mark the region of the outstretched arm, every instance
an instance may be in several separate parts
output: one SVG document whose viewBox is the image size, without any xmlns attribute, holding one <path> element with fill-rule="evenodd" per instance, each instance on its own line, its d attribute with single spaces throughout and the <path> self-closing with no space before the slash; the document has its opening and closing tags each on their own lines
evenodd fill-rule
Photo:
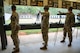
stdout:
<svg viewBox="0 0 80 53">
<path fill-rule="evenodd" d="M 68 13 L 63 13 L 60 11 L 58 11 L 60 15 L 66 15 Z"/>
</svg>

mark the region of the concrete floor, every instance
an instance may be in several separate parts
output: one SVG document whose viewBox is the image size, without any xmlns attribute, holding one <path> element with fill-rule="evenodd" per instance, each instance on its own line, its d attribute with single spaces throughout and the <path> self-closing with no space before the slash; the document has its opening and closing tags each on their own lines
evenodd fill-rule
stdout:
<svg viewBox="0 0 80 53">
<path fill-rule="evenodd" d="M 78 34 L 76 29 L 74 29 L 73 34 L 73 38 L 72 47 L 67 47 L 68 43 L 68 37 L 66 38 L 66 42 L 64 43 L 60 43 L 60 40 L 62 40 L 63 34 L 63 32 L 62 31 L 57 33 L 55 32 L 51 32 L 50 31 L 49 36 L 48 49 L 46 50 L 40 50 L 40 47 L 44 46 L 42 44 L 43 40 L 42 42 L 42 34 L 33 34 L 27 35 L 19 36 L 20 42 L 20 52 L 18 53 L 80 53 L 80 30 L 78 30 Z M 8 45 L 6 50 L 2 51 L 0 48 L 0 53 L 10 53 L 14 50 L 12 48 L 14 47 L 13 44 L 12 40 L 10 36 L 7 36 L 8 41 Z M 1 44 L 0 47 L 1 49 Z M 57 40 L 56 38 L 57 36 Z M 77 35 L 77 36 L 76 37 L 76 35 Z"/>
</svg>

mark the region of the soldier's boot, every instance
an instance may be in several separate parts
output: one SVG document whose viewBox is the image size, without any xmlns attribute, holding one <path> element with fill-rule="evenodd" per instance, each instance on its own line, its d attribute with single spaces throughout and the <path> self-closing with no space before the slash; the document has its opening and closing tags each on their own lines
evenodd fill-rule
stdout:
<svg viewBox="0 0 80 53">
<path fill-rule="evenodd" d="M 12 51 L 12 53 L 16 53 L 20 51 L 18 43 L 17 45 L 16 43 L 14 49 L 13 47 L 14 51 Z"/>
<path fill-rule="evenodd" d="M 64 35 L 63 40 L 59 41 L 62 43 L 64 43 L 65 42 L 66 34 L 65 32 Z"/>
<path fill-rule="evenodd" d="M 12 50 L 12 53 L 16 53 L 20 51 L 20 49 L 18 47 L 17 49 L 15 48 L 13 52 Z"/>
<path fill-rule="evenodd" d="M 59 42 L 63 43 L 65 42 L 65 37 L 62 38 L 64 39 Z"/>
<path fill-rule="evenodd" d="M 64 43 L 65 41 L 66 40 L 62 40 L 61 43 Z"/>
<path fill-rule="evenodd" d="M 16 48 L 16 46 L 14 47 L 13 48 L 14 51 Z M 19 45 L 19 40 L 18 43 Z M 13 44 L 16 45 L 15 43 Z"/>
<path fill-rule="evenodd" d="M 69 42 L 68 47 L 71 47 L 72 45 L 72 36 L 69 37 Z"/>
<path fill-rule="evenodd" d="M 45 42 L 43 47 L 39 48 L 42 50 L 47 50 L 47 42 Z"/>
<path fill-rule="evenodd" d="M 44 45 L 44 46 L 39 49 L 43 50 L 47 50 L 47 45 Z"/>
<path fill-rule="evenodd" d="M 69 42 L 68 47 L 71 47 L 73 45 L 70 43 Z"/>
</svg>

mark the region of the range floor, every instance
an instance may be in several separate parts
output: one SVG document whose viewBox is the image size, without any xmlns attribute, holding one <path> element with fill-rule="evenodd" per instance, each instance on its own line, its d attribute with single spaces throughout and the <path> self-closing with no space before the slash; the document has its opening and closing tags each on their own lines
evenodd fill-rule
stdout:
<svg viewBox="0 0 80 53">
<path fill-rule="evenodd" d="M 72 47 L 69 47 L 67 46 L 69 42 L 68 39 L 68 37 L 66 37 L 66 42 L 64 43 L 60 43 L 60 42 L 62 39 L 63 35 L 63 31 L 59 32 L 61 31 L 57 32 L 51 32 L 50 31 L 49 36 L 48 49 L 46 50 L 40 50 L 40 47 L 44 46 L 42 45 L 43 41 L 42 38 L 42 34 L 35 34 L 25 35 L 19 36 L 20 42 L 20 52 L 18 53 L 80 53 L 80 32 L 79 28 L 77 32 L 77 29 L 74 29 L 73 32 L 73 38 Z M 7 49 L 2 51 L 1 48 L 1 43 L 0 46 L 0 53 L 12 53 L 14 45 L 13 47 L 13 43 L 12 40 L 10 36 L 7 36 L 8 42 L 8 44 Z"/>
</svg>

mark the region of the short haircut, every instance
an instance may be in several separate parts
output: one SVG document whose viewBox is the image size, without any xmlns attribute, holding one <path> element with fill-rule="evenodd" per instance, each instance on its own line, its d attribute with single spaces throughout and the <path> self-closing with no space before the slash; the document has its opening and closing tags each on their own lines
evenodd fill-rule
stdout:
<svg viewBox="0 0 80 53">
<path fill-rule="evenodd" d="M 49 6 L 44 6 L 44 10 L 49 10 Z"/>
<path fill-rule="evenodd" d="M 12 5 L 11 8 L 12 10 L 16 10 L 16 6 L 14 5 Z"/>
<path fill-rule="evenodd" d="M 69 7 L 68 10 L 72 11 L 73 7 Z"/>
</svg>

